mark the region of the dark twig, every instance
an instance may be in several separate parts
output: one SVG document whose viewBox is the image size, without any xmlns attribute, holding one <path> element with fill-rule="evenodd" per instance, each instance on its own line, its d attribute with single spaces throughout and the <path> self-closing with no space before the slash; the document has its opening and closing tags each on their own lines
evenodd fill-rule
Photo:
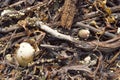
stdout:
<svg viewBox="0 0 120 80">
<path fill-rule="evenodd" d="M 13 39 L 25 36 L 27 35 L 23 32 L 15 34 L 14 34 L 12 38 Z M 0 41 L 6 41 L 12 37 L 8 35 L 9 36 L 7 36 L 0 38 Z"/>
<path fill-rule="evenodd" d="M 76 65 L 72 66 L 67 66 L 63 67 L 56 71 L 53 71 L 52 77 L 53 76 L 54 77 L 57 73 L 64 74 L 68 72 L 69 70 L 82 71 L 88 72 L 91 76 L 92 74 L 92 72 L 90 68 L 89 68 L 85 65 Z"/>
<path fill-rule="evenodd" d="M 93 12 L 83 15 L 83 19 L 92 18 L 100 15 L 100 12 L 98 11 L 94 12 Z M 119 6 L 111 7 L 111 12 L 113 12 L 120 11 L 120 4 Z"/>
<path fill-rule="evenodd" d="M 110 64 L 114 62 L 118 57 L 120 55 L 120 51 L 118 51 L 113 57 L 111 60 L 110 59 L 108 63 Z"/>
<path fill-rule="evenodd" d="M 97 29 L 89 25 L 84 24 L 80 22 L 78 22 L 74 25 L 77 26 L 79 26 L 83 28 L 87 28 L 91 30 L 91 31 L 98 32 L 104 32 L 99 29 Z M 115 35 L 106 31 L 104 33 L 105 36 L 111 37 L 109 38 L 113 38 L 117 35 Z"/>
</svg>

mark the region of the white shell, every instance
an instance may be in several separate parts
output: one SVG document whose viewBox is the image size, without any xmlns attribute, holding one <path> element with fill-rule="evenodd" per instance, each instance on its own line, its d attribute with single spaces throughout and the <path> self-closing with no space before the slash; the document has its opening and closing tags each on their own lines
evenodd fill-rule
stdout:
<svg viewBox="0 0 120 80">
<path fill-rule="evenodd" d="M 4 16 L 9 13 L 13 11 L 10 10 L 5 10 L 1 12 L 1 16 Z"/>
<path fill-rule="evenodd" d="M 13 63 L 13 58 L 11 54 L 7 54 L 5 57 L 5 58 L 8 62 Z"/>
<path fill-rule="evenodd" d="M 89 64 L 91 60 L 91 58 L 92 57 L 89 56 L 85 57 L 84 62 L 87 64 Z"/>
<path fill-rule="evenodd" d="M 16 56 L 17 60 L 19 64 L 19 65 L 23 66 L 27 66 L 28 64 L 29 63 L 33 61 L 33 56 L 34 58 L 35 49 L 29 44 L 31 43 L 26 42 L 22 42 L 20 45 L 20 46 L 16 52 L 17 53 Z"/>
<path fill-rule="evenodd" d="M 120 28 L 117 29 L 117 34 L 120 34 Z"/>
<path fill-rule="evenodd" d="M 81 29 L 80 31 L 79 29 L 78 35 L 80 38 L 87 39 L 90 35 L 90 31 L 87 29 Z"/>
</svg>

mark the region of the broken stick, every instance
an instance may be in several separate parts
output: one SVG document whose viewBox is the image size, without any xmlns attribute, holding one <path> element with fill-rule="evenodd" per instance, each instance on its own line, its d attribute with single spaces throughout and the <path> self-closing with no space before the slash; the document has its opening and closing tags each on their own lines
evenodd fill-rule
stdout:
<svg viewBox="0 0 120 80">
<path fill-rule="evenodd" d="M 88 51 L 96 49 L 96 48 L 101 51 L 108 53 L 114 51 L 120 47 L 120 36 L 119 39 L 116 40 L 115 38 L 117 37 L 112 38 L 114 39 L 109 40 L 113 42 L 109 43 L 105 41 L 100 42 L 96 41 L 87 42 L 85 41 L 81 41 L 77 40 L 71 36 L 63 34 L 60 33 L 55 30 L 54 30 L 48 26 L 43 23 L 44 22 L 38 21 L 36 23 L 36 27 L 37 26 L 41 29 L 55 37 L 59 39 L 61 39 L 69 41 L 75 44 L 75 46 L 81 49 Z"/>
</svg>

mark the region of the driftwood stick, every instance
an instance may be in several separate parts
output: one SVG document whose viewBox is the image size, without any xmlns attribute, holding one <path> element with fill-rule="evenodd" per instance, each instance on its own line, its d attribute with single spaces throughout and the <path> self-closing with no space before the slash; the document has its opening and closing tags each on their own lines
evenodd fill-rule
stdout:
<svg viewBox="0 0 120 80">
<path fill-rule="evenodd" d="M 76 40 L 72 37 L 68 35 L 65 35 L 60 33 L 56 30 L 54 30 L 40 21 L 37 21 L 36 24 L 39 28 L 40 26 L 40 30 L 41 29 L 54 36 L 55 37 L 59 38 L 60 39 L 67 40 L 71 42 L 75 42 Z"/>
<path fill-rule="evenodd" d="M 78 22 L 74 25 L 76 26 L 80 26 L 81 27 L 90 29 L 91 31 L 98 32 L 102 32 L 102 31 L 93 27 L 89 25 L 83 24 L 85 23 Z M 115 35 L 106 31 L 104 33 L 105 36 L 111 37 L 109 38 L 113 38 L 117 35 Z"/>
<path fill-rule="evenodd" d="M 6 28 L 0 28 L 0 33 L 6 33 L 19 29 L 23 28 L 21 27 L 20 26 L 16 24 L 17 25 L 13 25 Z"/>
</svg>

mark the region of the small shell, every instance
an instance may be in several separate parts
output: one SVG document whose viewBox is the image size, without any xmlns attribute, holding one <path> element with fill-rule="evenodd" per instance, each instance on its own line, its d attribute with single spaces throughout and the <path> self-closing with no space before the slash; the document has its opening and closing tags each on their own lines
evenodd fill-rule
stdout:
<svg viewBox="0 0 120 80">
<path fill-rule="evenodd" d="M 91 60 L 91 58 L 92 57 L 88 56 L 87 57 L 86 56 L 84 60 L 85 64 L 89 64 Z"/>
<path fill-rule="evenodd" d="M 120 67 L 120 60 L 119 60 L 116 65 L 119 69 Z"/>
<path fill-rule="evenodd" d="M 120 34 L 120 28 L 117 29 L 117 34 Z"/>
<path fill-rule="evenodd" d="M 11 13 L 11 10 L 5 10 L 1 12 L 1 16 L 5 16 L 6 14 Z"/>
<path fill-rule="evenodd" d="M 35 50 L 31 44 L 27 42 L 22 42 L 16 52 L 16 57 L 19 64 L 19 65 L 23 66 L 27 66 L 28 64 L 29 63 L 33 61 L 33 57 L 34 57 Z"/>
<path fill-rule="evenodd" d="M 5 57 L 5 58 L 8 62 L 13 63 L 13 58 L 11 54 L 7 54 Z"/>
<path fill-rule="evenodd" d="M 83 39 L 88 39 L 88 38 L 90 35 L 90 31 L 86 29 L 81 29 L 80 31 L 79 29 L 78 36 Z"/>
</svg>

